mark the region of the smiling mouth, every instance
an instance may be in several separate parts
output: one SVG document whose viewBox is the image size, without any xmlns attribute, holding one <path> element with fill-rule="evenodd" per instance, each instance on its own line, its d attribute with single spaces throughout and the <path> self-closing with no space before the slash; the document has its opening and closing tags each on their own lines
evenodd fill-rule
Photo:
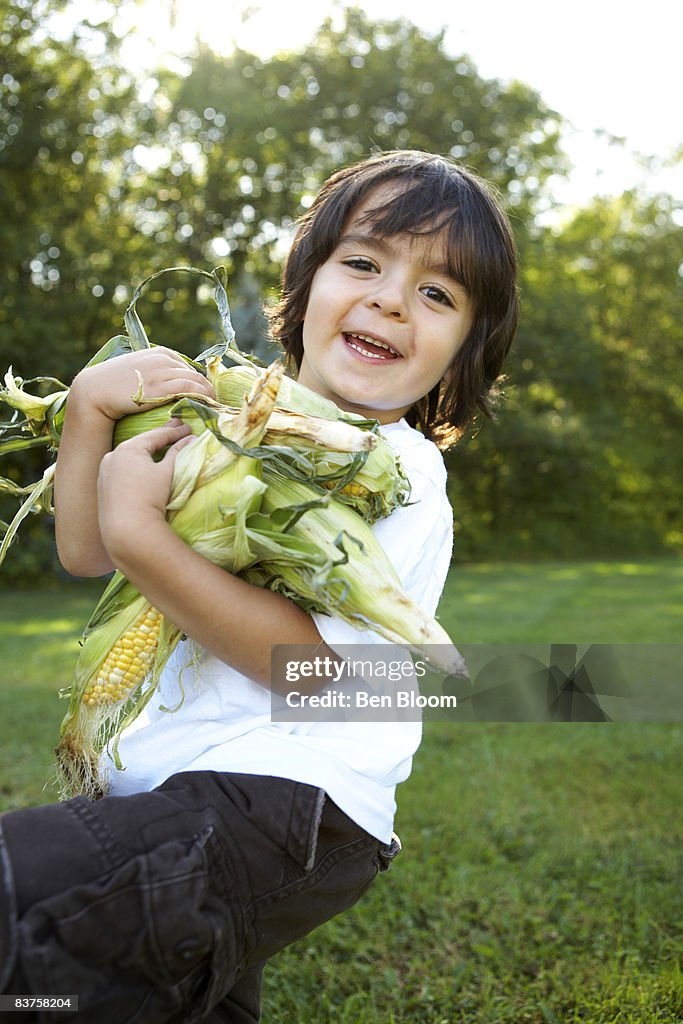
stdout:
<svg viewBox="0 0 683 1024">
<path fill-rule="evenodd" d="M 393 349 L 386 343 L 362 334 L 355 334 L 344 332 L 343 337 L 347 345 L 355 351 L 365 357 L 381 361 L 390 361 L 401 358 L 400 354 Z"/>
</svg>

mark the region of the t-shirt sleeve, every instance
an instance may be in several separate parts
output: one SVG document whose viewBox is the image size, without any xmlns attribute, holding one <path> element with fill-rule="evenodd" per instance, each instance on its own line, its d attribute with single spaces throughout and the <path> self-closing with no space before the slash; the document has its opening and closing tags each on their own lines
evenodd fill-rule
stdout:
<svg viewBox="0 0 683 1024">
<path fill-rule="evenodd" d="M 453 543 L 453 513 L 446 494 L 446 473 L 442 458 L 436 447 L 428 441 L 399 453 L 411 485 L 410 503 L 397 509 L 388 517 L 376 523 L 373 530 L 396 571 L 407 594 L 430 615 L 434 615 L 444 586 L 451 559 Z M 333 648 L 340 644 L 386 643 L 383 638 L 371 630 L 359 630 L 336 617 L 314 613 L 313 618 L 324 641 Z"/>
</svg>

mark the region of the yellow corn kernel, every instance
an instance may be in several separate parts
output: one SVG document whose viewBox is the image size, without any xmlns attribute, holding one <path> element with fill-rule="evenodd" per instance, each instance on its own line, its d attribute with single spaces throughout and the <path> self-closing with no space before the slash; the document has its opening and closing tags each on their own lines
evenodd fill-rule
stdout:
<svg viewBox="0 0 683 1024">
<path fill-rule="evenodd" d="M 352 481 L 340 489 L 339 493 L 341 493 L 356 497 L 365 497 L 370 493 L 368 488 L 362 485 Z M 336 486 L 333 481 L 328 481 L 323 484 L 328 489 L 332 489 Z"/>
<path fill-rule="evenodd" d="M 129 630 L 114 644 L 101 664 L 98 671 L 84 691 L 83 699 L 89 707 L 112 705 L 126 700 L 144 680 L 152 666 L 156 655 L 161 621 L 161 614 L 153 607 L 146 607 Z"/>
</svg>

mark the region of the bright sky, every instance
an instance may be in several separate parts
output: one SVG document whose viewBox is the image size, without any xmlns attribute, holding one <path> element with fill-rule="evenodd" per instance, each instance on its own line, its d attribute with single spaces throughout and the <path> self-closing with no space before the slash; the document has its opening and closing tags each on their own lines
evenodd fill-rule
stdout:
<svg viewBox="0 0 683 1024">
<path fill-rule="evenodd" d="M 563 142 L 576 167 L 567 186 L 558 186 L 557 198 L 563 202 L 582 202 L 599 193 L 617 193 L 634 184 L 645 182 L 683 197 L 683 161 L 676 167 L 662 167 L 655 177 L 638 161 L 638 154 L 657 157 L 662 164 L 683 148 L 683 119 L 679 110 L 682 90 L 680 49 L 683 36 L 683 4 L 674 0 L 563 0 L 419 0 L 362 0 L 361 6 L 372 19 L 405 17 L 429 32 L 445 27 L 447 49 L 455 55 L 468 53 L 483 77 L 524 80 L 541 94 L 543 100 L 571 122 Z M 142 0 L 135 10 L 141 45 L 130 51 L 132 61 L 148 61 L 152 53 L 165 49 L 180 56 L 199 32 L 215 50 L 229 52 L 233 40 L 262 55 L 304 44 L 326 15 L 350 4 L 350 0 L 276 0 L 219 2 L 214 0 Z M 625 146 L 611 144 L 599 131 L 626 138 Z M 168 12 L 175 7 L 176 28 L 170 32 Z M 251 16 L 243 20 L 239 13 L 247 8 Z M 92 18 L 93 0 L 86 5 Z M 83 0 L 73 0 L 75 9 Z"/>
</svg>

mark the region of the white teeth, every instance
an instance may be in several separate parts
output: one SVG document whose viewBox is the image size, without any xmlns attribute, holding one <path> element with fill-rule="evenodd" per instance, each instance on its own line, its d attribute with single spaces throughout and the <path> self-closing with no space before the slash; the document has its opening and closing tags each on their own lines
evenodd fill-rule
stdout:
<svg viewBox="0 0 683 1024">
<path fill-rule="evenodd" d="M 370 352 L 364 348 L 349 342 L 349 346 L 360 353 L 367 357 L 382 360 L 386 358 L 376 353 Z"/>
<path fill-rule="evenodd" d="M 354 334 L 347 337 L 352 338 L 356 338 L 360 341 L 364 341 L 376 347 L 383 348 L 395 356 L 399 354 L 387 344 L 371 337 L 360 334 Z M 386 358 L 355 344 L 349 339 L 348 344 L 357 351 L 366 356 L 378 359 Z"/>
</svg>

